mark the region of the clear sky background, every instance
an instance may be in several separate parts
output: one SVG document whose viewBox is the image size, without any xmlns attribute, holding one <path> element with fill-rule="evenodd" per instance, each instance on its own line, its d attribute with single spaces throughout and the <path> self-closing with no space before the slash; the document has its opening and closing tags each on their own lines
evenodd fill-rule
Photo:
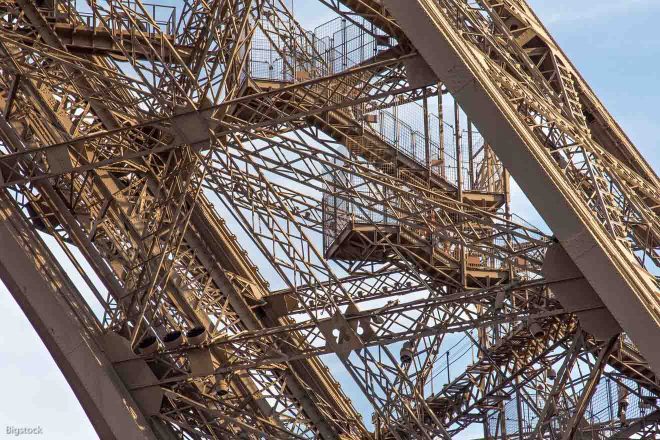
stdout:
<svg viewBox="0 0 660 440">
<path fill-rule="evenodd" d="M 660 162 L 657 122 L 660 94 L 658 83 L 660 64 L 660 39 L 656 29 L 660 8 L 659 0 L 529 0 L 532 5 L 563 48 L 611 112 L 654 168 L 658 171 Z M 45 439 L 93 439 L 97 437 L 71 390 L 36 333 L 4 287 L 0 284 L 0 404 L 0 438 L 5 435 L 6 426 L 43 426 Z M 304 23 L 311 27 L 323 23 L 328 17 L 314 0 L 294 0 L 295 11 Z M 522 194 L 516 190 L 513 197 L 515 210 L 534 224 L 542 223 Z"/>
</svg>

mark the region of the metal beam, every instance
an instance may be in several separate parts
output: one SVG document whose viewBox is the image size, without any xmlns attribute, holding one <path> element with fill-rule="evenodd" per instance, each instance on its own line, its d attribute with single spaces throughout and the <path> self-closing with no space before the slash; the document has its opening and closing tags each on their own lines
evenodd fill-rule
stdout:
<svg viewBox="0 0 660 440">
<path fill-rule="evenodd" d="M 468 23 L 477 13 L 469 10 L 468 4 L 458 0 L 437 2 L 430 0 L 407 1 L 385 0 L 386 7 L 423 57 L 456 98 L 489 141 L 504 164 L 520 185 L 604 303 L 637 345 L 656 373 L 660 373 L 660 353 L 655 345 L 660 336 L 660 292 L 654 278 L 640 266 L 631 252 L 607 227 L 595 220 L 593 210 L 574 188 L 555 158 L 520 113 L 517 98 L 507 94 L 513 80 L 489 61 L 482 51 L 469 37 L 469 33 L 460 31 L 462 24 Z M 577 142 L 586 149 L 595 147 L 593 141 L 577 133 Z M 533 99 L 527 84 L 521 83 L 514 86 L 524 94 L 529 93 L 522 99 Z M 548 111 L 548 107 L 539 103 L 538 112 Z"/>
<path fill-rule="evenodd" d="M 17 208 L 14 203 L 3 190 L 0 198 L 0 277 L 39 335 L 74 392 L 98 434 L 105 439 L 129 439 L 153 440 L 157 438 L 151 425 L 116 372 L 97 339 L 101 334 L 101 330 L 93 315 L 84 304 L 80 294 L 43 242 Z"/>
</svg>

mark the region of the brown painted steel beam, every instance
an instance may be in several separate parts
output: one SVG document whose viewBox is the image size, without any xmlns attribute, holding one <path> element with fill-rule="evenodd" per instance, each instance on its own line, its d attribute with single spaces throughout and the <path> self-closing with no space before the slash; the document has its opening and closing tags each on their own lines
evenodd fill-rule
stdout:
<svg viewBox="0 0 660 440">
<path fill-rule="evenodd" d="M 153 440 L 157 438 L 150 424 L 117 374 L 98 341 L 100 329 L 93 315 L 85 306 L 81 296 L 54 257 L 8 195 L 3 191 L 0 196 L 0 277 L 37 332 L 70 385 L 98 434 L 104 439 L 118 439 Z"/>
<path fill-rule="evenodd" d="M 570 185 L 543 145 L 520 116 L 502 89 L 502 83 L 495 81 L 496 74 L 489 70 L 489 64 L 481 53 L 458 32 L 449 13 L 432 0 L 406 1 L 386 0 L 386 5 L 413 44 L 471 117 L 556 235 L 564 247 L 608 308 L 637 345 L 656 373 L 660 372 L 660 352 L 657 348 L 657 342 L 660 338 L 660 295 L 655 279 L 638 264 L 629 250 L 611 236 L 603 226 L 594 220 L 594 213 Z M 448 2 L 460 9 L 459 2 Z"/>
</svg>

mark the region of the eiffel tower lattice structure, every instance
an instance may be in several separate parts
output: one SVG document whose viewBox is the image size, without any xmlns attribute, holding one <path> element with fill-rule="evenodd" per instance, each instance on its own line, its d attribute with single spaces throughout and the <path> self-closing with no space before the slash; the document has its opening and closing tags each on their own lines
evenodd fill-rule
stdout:
<svg viewBox="0 0 660 440">
<path fill-rule="evenodd" d="M 336 18 L 313 29 L 305 29 L 286 0 L 185 0 L 155 4 L 134 0 L 0 0 L 0 278 L 46 345 L 101 439 L 451 439 L 476 429 L 489 439 L 563 439 L 656 438 L 660 435 L 660 218 L 660 187 L 657 176 L 524 0 L 315 0 Z M 537 229 L 514 212 L 510 200 L 511 177 L 518 183 L 552 232 Z"/>
</svg>

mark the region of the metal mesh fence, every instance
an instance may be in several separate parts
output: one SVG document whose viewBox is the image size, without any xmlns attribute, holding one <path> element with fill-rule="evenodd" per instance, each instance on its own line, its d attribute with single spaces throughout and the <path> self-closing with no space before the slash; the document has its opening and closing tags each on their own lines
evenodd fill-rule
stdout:
<svg viewBox="0 0 660 440">
<path fill-rule="evenodd" d="M 283 22 L 278 30 L 269 20 L 263 20 L 253 38 L 247 67 L 249 76 L 256 80 L 291 82 L 311 79 L 338 73 L 362 63 L 376 56 L 380 52 L 393 44 L 393 39 L 385 35 L 379 36 L 373 25 L 363 20 L 358 21 L 359 25 L 339 17 L 318 27 L 312 31 L 301 31 L 296 27 Z"/>
<path fill-rule="evenodd" d="M 46 8 L 39 8 L 47 17 L 55 18 L 60 21 L 69 22 L 80 20 L 84 26 L 95 29 L 106 29 L 114 33 L 124 32 L 137 35 L 135 28 L 137 24 L 138 31 L 147 36 L 154 36 L 162 34 L 173 35 L 176 28 L 177 9 L 173 6 L 151 3 L 138 2 L 131 0 L 94 0 L 92 4 L 97 14 L 92 13 L 87 0 L 56 0 Z"/>
<path fill-rule="evenodd" d="M 409 103 L 402 106 L 395 106 L 372 113 L 371 117 L 365 118 L 368 122 L 368 128 L 396 149 L 398 153 L 424 166 L 429 165 L 432 173 L 454 186 L 458 186 L 457 141 L 454 126 L 440 120 L 438 115 L 428 113 L 428 125 L 424 127 L 424 115 L 423 107 L 417 103 Z M 461 130 L 461 158 L 460 162 L 461 186 L 464 191 L 476 191 L 494 193 L 503 192 L 503 167 L 478 131 L 474 130 Z"/>
<path fill-rule="evenodd" d="M 582 438 L 602 439 L 611 437 L 625 425 L 644 417 L 658 410 L 656 396 L 644 389 L 639 387 L 635 382 L 629 379 L 619 379 L 624 388 L 616 381 L 606 376 L 598 385 L 585 411 L 584 419 L 580 424 L 580 429 L 583 434 Z M 519 407 L 516 400 L 510 400 L 504 405 L 505 428 L 508 435 L 519 435 L 521 426 L 523 431 L 523 437 L 532 433 L 538 423 L 537 411 L 534 407 L 542 409 L 546 403 L 544 399 L 545 394 L 528 394 L 529 400 L 521 399 Z M 574 410 L 574 402 L 561 402 L 564 409 L 553 418 L 546 432 L 563 433 Z M 492 412 L 488 418 L 488 433 L 493 436 L 497 433 L 502 434 L 502 419 L 499 411 Z M 622 389 L 636 390 L 636 393 L 625 393 L 627 404 L 621 405 Z"/>
<path fill-rule="evenodd" d="M 366 180 L 358 176 L 339 173 L 334 177 L 337 184 L 332 193 L 339 195 L 326 195 L 323 199 L 324 245 L 326 251 L 349 224 L 361 224 L 396 225 L 398 222 L 392 211 L 397 207 L 392 205 L 396 201 L 390 200 L 386 203 L 378 201 L 387 190 L 374 184 L 367 184 Z M 346 191 L 339 190 L 339 188 L 350 188 L 350 194 Z"/>
</svg>

